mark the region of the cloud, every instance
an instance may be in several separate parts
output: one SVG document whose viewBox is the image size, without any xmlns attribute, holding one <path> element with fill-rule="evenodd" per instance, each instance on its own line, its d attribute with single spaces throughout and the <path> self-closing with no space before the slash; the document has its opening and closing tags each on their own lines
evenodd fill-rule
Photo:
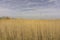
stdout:
<svg viewBox="0 0 60 40">
<path fill-rule="evenodd" d="M 60 18 L 60 9 L 50 8 L 44 8 L 46 9 L 42 8 L 44 9 L 37 9 L 30 11 L 25 11 L 20 13 L 22 14 L 18 14 L 17 17 L 27 18 L 38 19 L 55 19 Z"/>
<path fill-rule="evenodd" d="M 44 1 L 40 0 L 1 0 L 0 3 L 0 16 L 5 16 L 16 17 L 27 18 L 40 19 L 48 19 L 53 18 L 51 19 L 56 18 L 60 18 L 60 8 L 53 8 L 60 5 L 59 4 L 57 1 L 58 0 L 45 0 L 47 1 L 43 0 Z"/>
<path fill-rule="evenodd" d="M 19 10 L 24 8 L 31 7 L 29 8 L 36 7 L 36 8 L 39 7 L 44 7 L 42 8 L 47 7 L 54 7 L 55 6 L 55 2 L 58 0 L 54 1 L 56 0 L 0 0 L 0 6 L 12 9 L 19 9 Z"/>
<path fill-rule="evenodd" d="M 27 18 L 31 19 L 29 18 L 34 19 L 55 19 L 60 18 L 60 9 L 54 8 L 37 8 L 33 10 L 32 9 L 28 11 L 18 11 L 5 8 L 0 7 L 0 17 L 3 16 L 16 17 L 23 18 Z"/>
<path fill-rule="evenodd" d="M 13 15 L 14 11 L 9 9 L 0 7 L 0 17 L 3 16 L 13 16 L 12 13 Z"/>
</svg>

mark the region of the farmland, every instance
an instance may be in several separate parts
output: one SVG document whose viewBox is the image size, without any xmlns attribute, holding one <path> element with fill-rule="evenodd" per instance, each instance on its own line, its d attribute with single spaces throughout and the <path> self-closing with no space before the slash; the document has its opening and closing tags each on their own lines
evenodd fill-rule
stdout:
<svg viewBox="0 0 60 40">
<path fill-rule="evenodd" d="M 22 19 L 0 19 L 0 40 L 60 40 L 60 20 L 36 20 Z"/>
</svg>

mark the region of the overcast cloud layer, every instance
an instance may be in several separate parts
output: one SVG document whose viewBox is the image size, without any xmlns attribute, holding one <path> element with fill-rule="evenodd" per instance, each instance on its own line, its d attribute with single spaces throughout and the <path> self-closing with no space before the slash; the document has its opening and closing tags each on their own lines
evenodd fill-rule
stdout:
<svg viewBox="0 0 60 40">
<path fill-rule="evenodd" d="M 17 17 L 23 18 L 27 18 L 40 19 L 51 19 L 60 18 L 60 0 L 0 0 L 0 17 L 3 16 Z"/>
</svg>

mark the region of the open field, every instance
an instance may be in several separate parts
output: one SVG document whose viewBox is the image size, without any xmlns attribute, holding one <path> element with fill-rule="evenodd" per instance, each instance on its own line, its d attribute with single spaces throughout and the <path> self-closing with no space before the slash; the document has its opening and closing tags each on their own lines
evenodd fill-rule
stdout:
<svg viewBox="0 0 60 40">
<path fill-rule="evenodd" d="M 26 19 L 28 20 L 24 19 L 1 19 L 0 22 L 0 40 L 60 40 L 60 20 L 30 20 Z"/>
</svg>

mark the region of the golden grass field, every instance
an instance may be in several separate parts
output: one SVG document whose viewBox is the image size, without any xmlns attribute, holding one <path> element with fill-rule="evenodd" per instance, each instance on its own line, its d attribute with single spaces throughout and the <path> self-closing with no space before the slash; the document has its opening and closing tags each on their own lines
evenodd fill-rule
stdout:
<svg viewBox="0 0 60 40">
<path fill-rule="evenodd" d="M 60 20 L 36 20 L 22 19 L 1 19 L 0 22 L 0 40 L 60 40 Z"/>
</svg>

